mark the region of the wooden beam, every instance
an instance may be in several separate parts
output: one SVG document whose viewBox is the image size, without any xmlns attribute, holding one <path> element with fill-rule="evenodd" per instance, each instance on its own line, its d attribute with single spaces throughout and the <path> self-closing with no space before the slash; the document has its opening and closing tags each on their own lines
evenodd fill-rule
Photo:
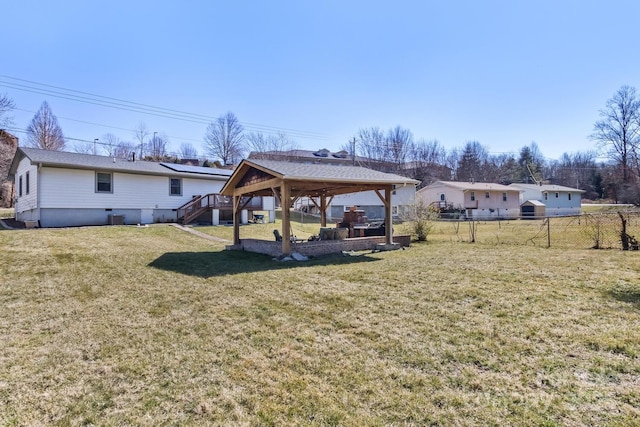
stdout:
<svg viewBox="0 0 640 427">
<path fill-rule="evenodd" d="M 309 197 L 310 200 L 319 211 L 321 208 L 317 201 L 316 203 L 315 197 Z"/>
<path fill-rule="evenodd" d="M 240 211 L 244 210 L 246 206 L 250 203 L 253 198 L 253 196 L 248 196 L 246 201 L 240 206 L 238 210 Z M 240 196 L 239 201 L 242 201 L 242 199 Z"/>
<path fill-rule="evenodd" d="M 279 187 L 272 187 L 271 189 L 276 202 L 276 205 L 278 205 L 282 206 L 281 198 L 280 189 Z"/>
<path fill-rule="evenodd" d="M 389 190 L 385 190 L 385 195 L 383 196 L 380 192 L 379 190 L 375 190 L 376 193 L 382 202 L 386 209 L 387 205 L 386 195 L 391 191 Z"/>
<path fill-rule="evenodd" d="M 255 193 L 259 191 L 263 191 L 275 187 L 280 186 L 283 180 L 279 178 L 274 178 L 261 182 L 241 187 L 237 187 L 233 189 L 233 196 L 240 196 L 251 193 Z"/>
</svg>

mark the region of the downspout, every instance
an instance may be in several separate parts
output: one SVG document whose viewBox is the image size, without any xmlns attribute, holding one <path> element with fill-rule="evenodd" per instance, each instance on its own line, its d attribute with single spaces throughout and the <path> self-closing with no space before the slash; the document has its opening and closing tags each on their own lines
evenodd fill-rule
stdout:
<svg viewBox="0 0 640 427">
<path fill-rule="evenodd" d="M 41 212 L 41 193 L 40 189 L 41 185 L 40 186 L 41 173 L 42 163 L 38 163 L 36 177 L 37 183 L 35 187 L 36 189 L 36 206 L 38 222 L 38 226 L 40 226 Z"/>
</svg>

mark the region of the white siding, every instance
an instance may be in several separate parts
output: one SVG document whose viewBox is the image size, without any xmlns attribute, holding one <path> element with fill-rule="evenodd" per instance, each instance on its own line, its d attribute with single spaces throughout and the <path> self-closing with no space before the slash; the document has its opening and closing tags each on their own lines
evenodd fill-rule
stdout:
<svg viewBox="0 0 640 427">
<path fill-rule="evenodd" d="M 169 196 L 169 176 L 156 176 L 121 173 L 113 173 L 112 188 L 112 193 L 99 193 L 95 192 L 96 182 L 96 171 L 54 168 L 42 168 L 40 172 L 40 190 L 41 194 L 40 207 L 45 208 L 65 208 L 69 209 L 80 208 L 147 209 L 175 209 L 190 200 L 193 195 L 202 195 L 219 192 L 225 181 L 219 180 L 186 178 L 182 178 L 182 196 Z"/>
<path fill-rule="evenodd" d="M 38 171 L 36 166 L 32 166 L 29 159 L 25 158 L 20 161 L 15 176 L 15 193 L 16 197 L 15 210 L 16 214 L 37 209 L 38 207 Z M 26 192 L 26 173 L 29 172 L 29 193 L 28 195 Z M 23 189 L 22 196 L 19 195 L 19 182 L 21 176 L 22 178 L 22 187 Z M 39 218 L 30 218 L 36 220 Z"/>
<path fill-rule="evenodd" d="M 367 192 L 351 193 L 335 196 L 332 201 L 331 206 L 376 206 L 383 205 L 382 201 L 374 191 L 365 191 Z M 391 199 L 392 205 L 397 206 L 408 205 L 414 202 L 416 193 L 415 186 L 411 185 L 412 186 L 399 187 L 395 190 L 395 194 L 392 193 Z M 384 191 L 379 192 L 384 196 Z"/>
</svg>

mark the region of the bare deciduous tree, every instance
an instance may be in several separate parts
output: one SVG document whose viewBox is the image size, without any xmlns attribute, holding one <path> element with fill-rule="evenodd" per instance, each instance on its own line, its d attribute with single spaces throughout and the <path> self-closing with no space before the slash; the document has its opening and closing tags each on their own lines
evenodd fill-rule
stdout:
<svg viewBox="0 0 640 427">
<path fill-rule="evenodd" d="M 8 126 L 13 123 L 13 119 L 8 114 L 15 109 L 15 105 L 13 100 L 6 95 L 8 94 L 0 94 L 0 129 Z"/>
<path fill-rule="evenodd" d="M 397 165 L 401 165 L 405 162 L 408 155 L 412 149 L 413 141 L 413 135 L 410 130 L 397 126 L 387 131 L 386 144 L 386 160 Z"/>
<path fill-rule="evenodd" d="M 292 150 L 298 147 L 297 143 L 286 135 L 285 133 L 281 132 L 274 134 L 266 134 L 259 132 L 251 132 L 246 135 L 246 142 L 249 150 L 253 152 L 258 152 L 262 153 L 269 152 L 274 152 L 279 153 Z"/>
<path fill-rule="evenodd" d="M 120 138 L 110 132 L 106 134 L 102 135 L 101 139 L 102 145 L 106 151 L 108 156 L 115 157 L 114 152 L 117 146 L 120 142 Z"/>
<path fill-rule="evenodd" d="M 640 103 L 635 88 L 626 85 L 621 87 L 607 103 L 605 109 L 600 111 L 601 120 L 597 121 L 594 126 L 594 131 L 591 138 L 599 143 L 606 151 L 609 158 L 621 166 L 623 185 L 630 182 L 630 160 L 638 149 L 640 142 Z"/>
<path fill-rule="evenodd" d="M 114 157 L 122 159 L 129 159 L 135 151 L 136 147 L 133 143 L 126 141 L 119 141 L 117 145 L 113 147 L 111 155 Z"/>
<path fill-rule="evenodd" d="M 139 150 L 139 156 L 141 160 L 144 154 L 145 140 L 149 133 L 145 122 L 140 121 L 134 129 L 134 137 L 137 143 L 137 147 Z"/>
<path fill-rule="evenodd" d="M 198 153 L 196 149 L 192 144 L 188 143 L 181 143 L 180 148 L 179 155 L 181 159 L 197 159 L 198 157 Z"/>
<path fill-rule="evenodd" d="M 72 144 L 73 146 L 72 151 L 77 153 L 86 154 L 93 154 L 94 152 L 94 144 L 87 142 L 76 142 Z"/>
<path fill-rule="evenodd" d="M 128 159 L 134 151 L 135 147 L 133 143 L 125 141 L 123 141 L 117 136 L 111 133 L 106 133 L 101 138 L 101 142 L 103 147 L 109 157 L 124 159 Z"/>
<path fill-rule="evenodd" d="M 61 128 L 58 123 L 57 117 L 53 114 L 47 102 L 45 100 L 27 128 L 27 144 L 32 147 L 48 150 L 60 151 L 64 149 L 65 145 L 65 139 Z"/>
<path fill-rule="evenodd" d="M 375 163 L 384 161 L 386 156 L 386 138 L 383 131 L 378 127 L 372 127 L 370 128 L 363 128 L 359 130 L 356 141 L 356 154 L 365 159 L 370 167 Z"/>
<path fill-rule="evenodd" d="M 223 165 L 229 165 L 237 163 L 243 157 L 245 150 L 245 138 L 243 132 L 243 127 L 233 113 L 229 112 L 209 124 L 205 134 L 204 139 L 208 154 L 218 159 L 220 159 Z"/>
<path fill-rule="evenodd" d="M 162 160 L 167 154 L 167 147 L 169 142 L 168 135 L 164 134 L 160 136 L 155 131 L 147 146 L 147 157 L 148 157 L 154 160 Z"/>
</svg>

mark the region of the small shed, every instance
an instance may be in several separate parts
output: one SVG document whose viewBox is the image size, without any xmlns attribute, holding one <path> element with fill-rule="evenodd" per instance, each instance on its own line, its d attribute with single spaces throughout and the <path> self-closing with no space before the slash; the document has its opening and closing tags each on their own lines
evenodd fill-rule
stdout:
<svg viewBox="0 0 640 427">
<path fill-rule="evenodd" d="M 528 200 L 520 205 L 521 213 L 521 217 L 524 219 L 533 219 L 544 218 L 545 216 L 546 207 L 545 204 L 537 200 Z"/>
</svg>

